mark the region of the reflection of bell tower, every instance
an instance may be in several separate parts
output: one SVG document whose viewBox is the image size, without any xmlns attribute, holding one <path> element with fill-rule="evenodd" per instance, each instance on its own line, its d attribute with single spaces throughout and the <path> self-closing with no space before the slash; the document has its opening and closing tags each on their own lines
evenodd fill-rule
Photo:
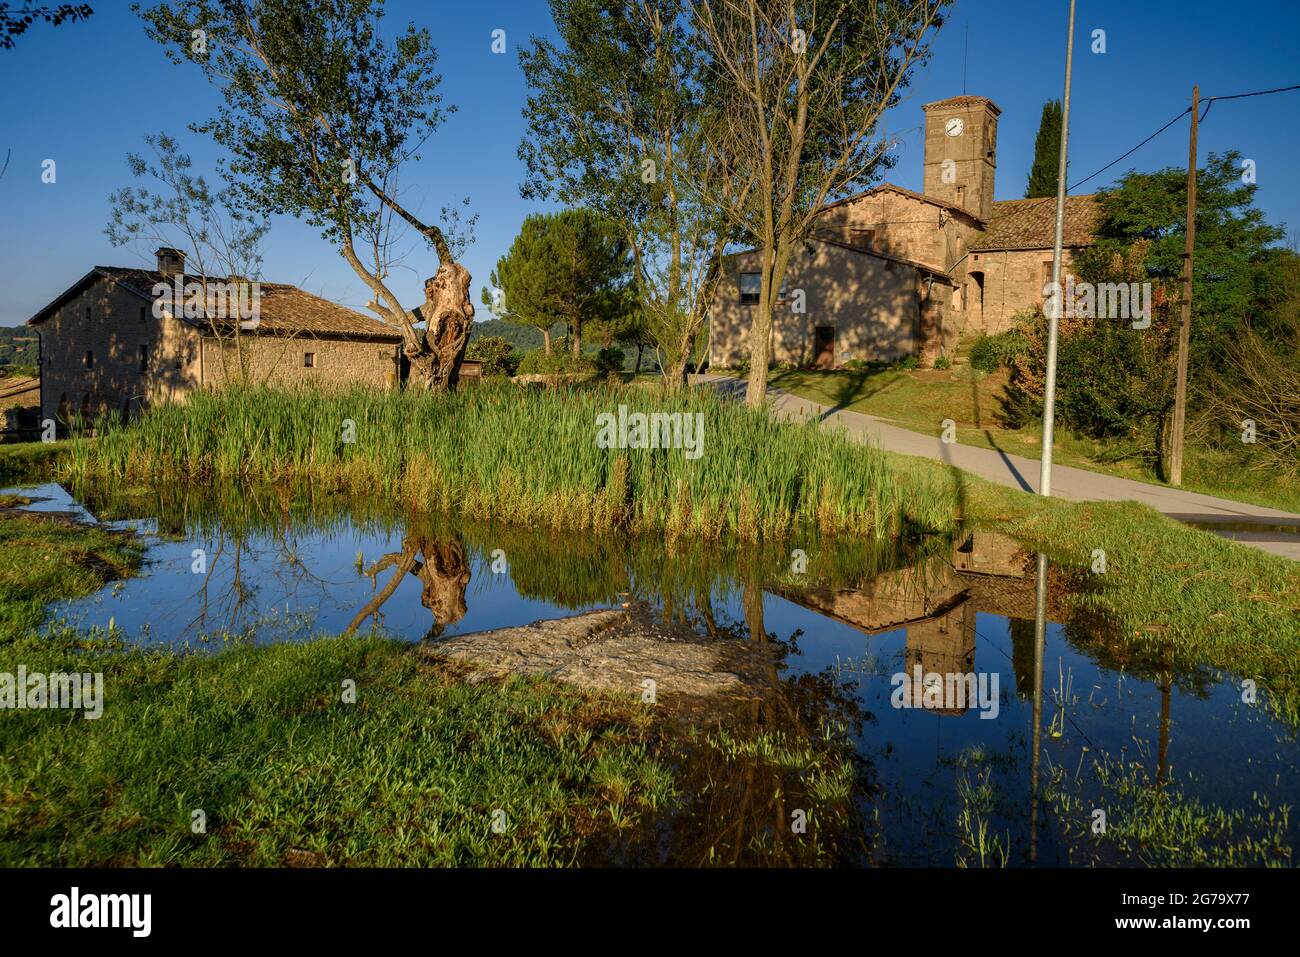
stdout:
<svg viewBox="0 0 1300 957">
<path fill-rule="evenodd" d="M 918 665 L 924 674 L 938 674 L 946 681 L 948 675 L 965 676 L 973 673 L 976 647 L 976 612 L 974 602 L 964 599 L 960 604 L 943 614 L 908 624 L 906 631 L 905 666 L 909 679 Z M 975 705 L 968 700 L 963 707 L 929 708 L 929 712 L 945 715 L 961 715 Z"/>
<path fill-rule="evenodd" d="M 961 96 L 927 104 L 923 107 L 926 117 L 924 159 L 924 194 L 957 206 L 983 221 L 989 221 L 994 195 L 997 119 L 1001 110 L 986 97 Z"/>
</svg>

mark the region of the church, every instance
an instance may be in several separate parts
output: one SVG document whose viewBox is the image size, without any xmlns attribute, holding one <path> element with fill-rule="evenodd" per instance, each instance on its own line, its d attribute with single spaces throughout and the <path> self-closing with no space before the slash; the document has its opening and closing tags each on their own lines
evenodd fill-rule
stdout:
<svg viewBox="0 0 1300 957">
<path fill-rule="evenodd" d="M 772 361 L 821 368 L 837 368 L 852 360 L 893 362 L 914 355 L 926 366 L 953 350 L 960 337 L 1007 330 L 1016 314 L 1043 303 L 1043 286 L 1050 281 L 1055 225 L 1055 198 L 994 200 L 998 106 L 986 97 L 961 96 L 925 104 L 923 193 L 886 183 L 826 205 L 810 238 L 792 260 L 774 311 Z M 710 365 L 733 368 L 748 359 L 751 313 L 758 306 L 761 250 L 751 249 L 728 256 L 710 314 Z M 1092 242 L 1100 211 L 1095 194 L 1066 197 L 1063 240 L 1064 263 Z"/>
</svg>

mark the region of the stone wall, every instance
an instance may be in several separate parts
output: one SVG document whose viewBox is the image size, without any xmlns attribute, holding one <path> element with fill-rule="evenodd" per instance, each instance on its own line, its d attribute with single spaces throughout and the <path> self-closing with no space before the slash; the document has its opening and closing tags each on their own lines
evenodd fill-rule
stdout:
<svg viewBox="0 0 1300 957">
<path fill-rule="evenodd" d="M 815 361 L 816 327 L 833 326 L 836 367 L 851 359 L 893 361 L 920 351 L 921 317 L 916 268 L 816 240 L 792 260 L 785 283 L 789 300 L 778 301 L 774 316 L 773 361 L 807 365 Z M 761 253 L 752 251 L 728 257 L 710 316 L 710 364 L 720 367 L 733 367 L 749 357 L 749 332 L 757 305 L 740 303 L 740 273 L 758 271 Z M 806 312 L 793 312 L 795 290 L 804 290 Z M 944 290 L 929 311 L 942 310 L 949 295 L 947 287 L 935 284 Z M 942 316 L 931 316 L 931 320 L 942 326 Z M 934 295 L 927 283 L 926 295 Z"/>
<path fill-rule="evenodd" d="M 977 229 L 973 220 L 937 205 L 888 189 L 881 190 L 831 206 L 819 219 L 819 226 L 835 231 L 840 237 L 886 254 L 922 263 L 946 273 L 960 260 Z"/>
<path fill-rule="evenodd" d="M 151 303 L 101 277 L 36 327 L 41 336 L 42 416 L 66 422 L 73 414 L 97 415 L 102 412 L 120 414 L 136 410 L 152 402 L 179 397 L 198 384 L 198 334 L 193 328 L 171 317 L 155 318 Z"/>
<path fill-rule="evenodd" d="M 359 383 L 377 387 L 387 387 L 397 370 L 394 360 L 398 345 L 390 341 L 329 339 L 308 337 L 252 336 L 244 334 L 237 348 L 232 338 L 221 341 L 212 337 L 203 338 L 202 379 L 205 386 L 217 387 L 240 376 L 240 355 L 244 355 L 247 368 L 247 381 L 256 385 L 291 386 L 295 385 L 342 386 Z M 313 357 L 311 366 L 304 358 L 308 353 Z"/>
<path fill-rule="evenodd" d="M 997 334 L 1011 327 L 1013 317 L 1019 312 L 1036 307 L 1043 302 L 1043 287 L 1049 279 L 1053 250 L 1045 249 L 984 252 L 972 252 L 967 259 L 963 295 L 967 307 L 964 325 L 969 330 Z M 1067 268 L 1073 259 L 1074 250 L 1066 249 L 1063 253 L 1063 263 Z M 983 275 L 983 302 L 981 307 L 978 277 Z"/>
</svg>

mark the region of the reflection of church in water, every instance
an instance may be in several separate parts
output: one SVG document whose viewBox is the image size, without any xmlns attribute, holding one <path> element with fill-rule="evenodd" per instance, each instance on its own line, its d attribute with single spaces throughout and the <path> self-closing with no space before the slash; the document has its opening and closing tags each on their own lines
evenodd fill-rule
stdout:
<svg viewBox="0 0 1300 957">
<path fill-rule="evenodd" d="M 1027 553 L 1013 540 L 993 533 L 976 532 L 954 546 L 952 554 L 916 566 L 883 573 L 857 589 L 775 589 L 781 597 L 873 636 L 905 629 L 905 671 L 911 676 L 919 666 L 923 674 L 974 675 L 977 612 L 1002 614 L 1011 618 L 1017 691 L 1023 695 L 1031 692 L 1034 632 L 1033 577 Z M 969 708 L 928 708 L 936 714 L 960 715 Z"/>
</svg>

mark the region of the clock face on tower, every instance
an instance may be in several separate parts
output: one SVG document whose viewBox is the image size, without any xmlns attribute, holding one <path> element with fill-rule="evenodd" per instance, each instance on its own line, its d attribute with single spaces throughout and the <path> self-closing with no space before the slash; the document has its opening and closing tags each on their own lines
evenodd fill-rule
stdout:
<svg viewBox="0 0 1300 957">
<path fill-rule="evenodd" d="M 950 137 L 955 137 L 961 135 L 964 129 L 964 122 L 962 118 L 958 117 L 953 117 L 947 120 L 945 127 L 946 134 Z"/>
</svg>

